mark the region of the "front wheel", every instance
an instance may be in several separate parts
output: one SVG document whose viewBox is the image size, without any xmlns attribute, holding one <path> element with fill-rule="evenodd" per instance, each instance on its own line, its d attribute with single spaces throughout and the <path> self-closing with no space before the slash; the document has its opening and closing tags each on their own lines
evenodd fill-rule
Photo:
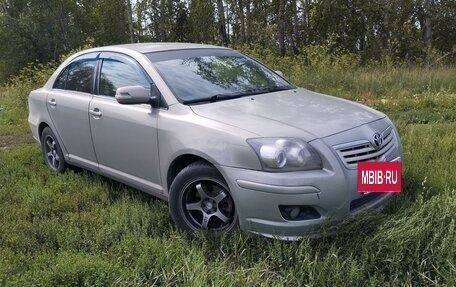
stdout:
<svg viewBox="0 0 456 287">
<path fill-rule="evenodd" d="M 68 168 L 67 164 L 65 161 L 62 150 L 54 134 L 50 128 L 46 127 L 43 131 L 41 135 L 41 143 L 42 151 L 46 165 L 50 168 L 57 172 L 62 173 Z"/>
<path fill-rule="evenodd" d="M 202 161 L 188 165 L 177 175 L 170 188 L 169 201 L 169 205 L 172 218 L 178 227 L 186 231 L 196 231 L 201 229 L 205 229 L 213 231 L 225 231 L 229 232 L 235 229 L 238 225 L 238 220 L 233 199 L 230 194 L 229 189 L 223 178 L 216 168 Z"/>
</svg>

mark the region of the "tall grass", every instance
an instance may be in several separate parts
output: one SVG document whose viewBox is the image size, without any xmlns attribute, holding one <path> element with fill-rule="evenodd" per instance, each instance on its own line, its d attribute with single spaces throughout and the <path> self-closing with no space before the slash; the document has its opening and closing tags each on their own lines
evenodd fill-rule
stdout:
<svg viewBox="0 0 456 287">
<path fill-rule="evenodd" d="M 295 242 L 284 242 L 258 237 L 239 231 L 232 235 L 199 233 L 188 235 L 176 230 L 169 217 L 166 203 L 128 187 L 89 172 L 56 174 L 45 168 L 38 144 L 32 143 L 26 121 L 26 97 L 30 89 L 41 86 L 53 68 L 42 67 L 24 72 L 0 90 L 0 286 L 213 286 L 454 286 L 456 279 L 456 155 L 455 92 L 456 74 L 452 68 L 421 69 L 360 67 L 351 64 L 349 55 L 330 67 L 312 65 L 300 58 L 278 58 L 263 55 L 262 60 L 283 71 L 295 84 L 365 103 L 386 112 L 398 126 L 404 148 L 404 177 L 403 192 L 394 197 L 383 213 L 366 213 L 343 222 L 335 235 Z"/>
</svg>

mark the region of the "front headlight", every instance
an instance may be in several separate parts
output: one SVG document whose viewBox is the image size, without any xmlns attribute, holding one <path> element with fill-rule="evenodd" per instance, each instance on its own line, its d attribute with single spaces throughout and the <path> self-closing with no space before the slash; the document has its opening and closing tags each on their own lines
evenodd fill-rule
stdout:
<svg viewBox="0 0 456 287">
<path fill-rule="evenodd" d="M 264 170 L 269 171 L 285 171 L 308 170 L 322 169 L 322 162 L 317 152 L 307 143 L 301 139 L 293 138 L 256 138 L 254 139 L 248 139 L 247 142 L 255 151 L 261 162 Z"/>
</svg>

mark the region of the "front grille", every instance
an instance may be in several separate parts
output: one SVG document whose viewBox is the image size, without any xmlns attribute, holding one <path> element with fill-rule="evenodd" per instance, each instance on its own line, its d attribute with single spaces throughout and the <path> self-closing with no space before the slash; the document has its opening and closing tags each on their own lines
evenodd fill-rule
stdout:
<svg viewBox="0 0 456 287">
<path fill-rule="evenodd" d="M 350 206 L 350 211 L 352 211 L 362 207 L 363 206 L 381 197 L 385 193 L 377 192 L 373 192 L 355 200 L 351 201 Z"/>
<path fill-rule="evenodd" d="M 395 133 L 391 126 L 384 131 L 382 133 L 384 139 L 382 147 L 379 149 L 375 148 L 370 141 L 366 140 L 350 143 L 339 145 L 334 147 L 348 168 L 356 169 L 359 162 L 370 161 L 378 161 L 394 148 L 397 143 L 397 139 Z"/>
</svg>

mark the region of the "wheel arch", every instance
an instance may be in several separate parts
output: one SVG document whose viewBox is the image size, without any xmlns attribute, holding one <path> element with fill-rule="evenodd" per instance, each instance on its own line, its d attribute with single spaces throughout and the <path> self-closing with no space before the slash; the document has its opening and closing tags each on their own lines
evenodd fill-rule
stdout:
<svg viewBox="0 0 456 287">
<path fill-rule="evenodd" d="M 190 153 L 186 153 L 180 155 L 173 160 L 168 170 L 168 175 L 169 187 L 173 184 L 173 188 L 169 194 L 168 200 L 171 216 L 178 227 L 183 230 L 190 231 L 195 231 L 207 228 L 217 230 L 225 230 L 229 232 L 239 227 L 239 216 L 236 207 L 236 201 L 224 176 L 220 169 L 221 166 L 213 163 L 201 156 Z M 199 191 L 195 191 L 193 184 L 200 183 L 199 190 L 203 189 L 201 185 L 204 180 L 208 184 L 213 184 L 222 185 L 221 191 L 226 194 L 222 197 L 217 199 L 218 196 L 213 194 Z M 196 217 L 191 214 L 190 210 L 200 210 L 203 214 L 203 218 L 207 218 L 207 220 L 202 219 L 200 215 Z M 200 198 L 193 196 L 188 197 L 188 192 L 197 192 Z M 205 201 L 213 203 L 202 207 Z M 218 190 L 209 187 L 209 191 L 213 192 Z M 188 208 L 189 204 L 196 205 L 200 205 L 200 207 L 195 206 Z M 213 217 L 219 220 L 215 222 L 209 219 Z M 186 169 L 190 165 L 195 169 Z M 210 222 L 216 224 L 211 227 L 209 225 Z M 231 199 L 225 201 L 227 197 Z M 199 199 L 199 203 L 194 201 Z M 178 174 L 181 173 L 183 177 Z"/>
<path fill-rule="evenodd" d="M 167 169 L 166 174 L 166 187 L 169 192 L 170 187 L 172 183 L 176 177 L 184 168 L 193 163 L 199 161 L 203 161 L 212 166 L 216 168 L 220 174 L 224 177 L 223 175 L 217 167 L 217 164 L 207 156 L 192 152 L 187 152 L 177 156 L 172 160 Z"/>
<path fill-rule="evenodd" d="M 65 160 L 69 161 L 68 154 L 66 147 L 64 143 L 56 129 L 54 128 L 53 123 L 49 120 L 50 121 L 41 120 L 38 126 L 38 139 L 41 144 L 41 137 L 44 129 L 47 127 L 52 130 L 52 131 L 56 137 L 62 150 Z"/>
<path fill-rule="evenodd" d="M 45 122 L 41 122 L 38 127 L 38 133 L 39 139 L 41 142 L 41 137 L 43 130 L 47 127 L 51 127 Z"/>
</svg>

